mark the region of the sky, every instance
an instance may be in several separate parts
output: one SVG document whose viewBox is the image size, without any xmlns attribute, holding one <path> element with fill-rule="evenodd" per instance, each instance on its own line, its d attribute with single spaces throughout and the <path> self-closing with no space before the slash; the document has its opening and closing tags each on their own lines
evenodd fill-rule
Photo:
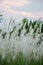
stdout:
<svg viewBox="0 0 43 65">
<path fill-rule="evenodd" d="M 25 17 L 28 18 L 37 18 L 35 19 L 39 18 L 43 18 L 43 0 L 0 0 L 0 14 L 3 14 L 4 17 L 9 18 L 12 16 L 13 17 L 16 19 L 20 19 Z"/>
</svg>

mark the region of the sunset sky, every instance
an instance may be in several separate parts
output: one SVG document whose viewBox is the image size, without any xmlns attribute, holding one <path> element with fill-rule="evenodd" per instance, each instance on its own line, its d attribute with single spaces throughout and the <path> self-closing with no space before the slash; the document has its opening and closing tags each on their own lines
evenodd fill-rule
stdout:
<svg viewBox="0 0 43 65">
<path fill-rule="evenodd" d="M 43 18 L 43 0 L 0 0 L 0 14 L 1 12 L 4 16 L 9 17 L 14 16 L 12 17 L 18 18 L 19 18 L 19 19 L 24 17 L 31 18 Z"/>
</svg>

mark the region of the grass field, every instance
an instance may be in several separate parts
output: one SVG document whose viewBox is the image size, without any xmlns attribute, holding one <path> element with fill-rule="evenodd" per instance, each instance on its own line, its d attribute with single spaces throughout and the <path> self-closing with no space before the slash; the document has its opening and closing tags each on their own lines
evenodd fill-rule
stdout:
<svg viewBox="0 0 43 65">
<path fill-rule="evenodd" d="M 43 65 L 43 49 L 42 51 L 43 47 L 43 22 L 42 21 L 38 21 L 36 20 L 32 22 L 30 19 L 30 23 L 28 23 L 28 19 L 24 18 L 22 21 L 22 23 L 18 23 L 16 26 L 13 20 L 12 22 L 11 19 L 7 28 L 6 27 L 6 26 L 1 29 L 0 30 L 0 65 Z"/>
</svg>

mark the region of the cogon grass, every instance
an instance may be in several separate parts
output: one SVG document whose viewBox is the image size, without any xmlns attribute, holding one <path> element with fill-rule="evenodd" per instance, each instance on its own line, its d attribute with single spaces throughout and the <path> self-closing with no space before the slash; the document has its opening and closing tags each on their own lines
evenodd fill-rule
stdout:
<svg viewBox="0 0 43 65">
<path fill-rule="evenodd" d="M 23 56 L 22 52 L 19 52 L 14 59 L 10 57 L 10 58 L 7 56 L 6 56 L 2 59 L 0 54 L 0 65 L 43 65 L 43 54 L 41 57 L 40 56 L 38 60 L 36 60 L 33 55 L 30 59 L 30 57 L 26 58 L 28 57 L 23 57 Z"/>
<path fill-rule="evenodd" d="M 43 24 L 39 22 L 36 21 L 31 22 L 28 24 L 28 20 L 27 19 L 24 19 L 22 20 L 22 23 L 20 24 L 20 25 L 19 24 L 17 26 L 14 25 L 14 26 L 12 26 L 14 24 L 14 21 L 12 22 L 12 17 L 9 23 L 9 25 L 8 25 L 8 31 L 6 32 L 6 29 L 5 32 L 2 32 L 2 29 L 0 30 L 1 32 L 0 32 L 0 35 L 1 37 L 0 37 L 0 45 L 1 45 L 0 50 L 2 51 L 0 52 L 0 65 L 43 65 L 43 62 L 42 61 L 43 61 L 43 55 L 40 56 L 40 46 L 43 43 L 43 31 L 40 31 L 40 24 Z M 43 26 L 41 27 L 41 30 L 43 30 Z M 38 36 L 38 40 L 37 40 L 37 35 L 40 35 Z M 39 51 L 37 50 L 39 48 Z M 11 25 L 12 27 L 10 28 Z M 41 33 L 39 34 L 39 32 Z M 35 40 L 37 40 L 37 42 Z M 35 52 L 35 50 L 37 51 Z M 23 24 L 21 25 L 21 24 Z M 18 26 L 20 26 L 18 27 Z M 1 48 L 1 47 L 3 47 Z M 13 24 L 12 23 L 13 23 Z M 13 28 L 12 27 L 13 27 Z M 12 28 L 12 29 L 11 29 Z M 37 52 L 37 53 L 36 52 Z M 39 53 L 38 52 L 39 52 Z M 4 55 L 4 56 L 3 56 Z"/>
</svg>

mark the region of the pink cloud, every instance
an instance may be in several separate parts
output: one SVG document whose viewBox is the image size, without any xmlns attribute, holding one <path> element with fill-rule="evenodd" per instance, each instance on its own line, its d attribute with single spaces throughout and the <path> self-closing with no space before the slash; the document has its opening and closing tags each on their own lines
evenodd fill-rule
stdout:
<svg viewBox="0 0 43 65">
<path fill-rule="evenodd" d="M 16 15 L 26 16 L 30 16 L 30 17 L 34 15 L 30 12 L 22 12 L 14 10 L 9 9 L 7 12 L 13 15 L 17 14 Z"/>
<path fill-rule="evenodd" d="M 5 1 L 1 4 L 0 5 L 0 11 L 2 11 L 6 13 L 4 14 L 8 13 L 9 14 L 10 13 L 12 15 L 19 15 L 24 17 L 37 18 L 43 17 L 43 12 L 34 13 L 30 12 L 25 12 L 21 11 L 23 12 L 13 10 L 12 11 L 11 6 L 20 7 L 21 7 L 28 3 L 30 4 L 31 2 L 27 0 L 3 0 Z"/>
<path fill-rule="evenodd" d="M 0 5 L 4 5 L 2 4 L 6 5 L 5 4 L 9 6 L 13 6 L 18 7 L 24 6 L 26 4 L 30 4 L 31 2 L 32 1 L 24 0 L 4 0 L 4 2 Z"/>
</svg>

